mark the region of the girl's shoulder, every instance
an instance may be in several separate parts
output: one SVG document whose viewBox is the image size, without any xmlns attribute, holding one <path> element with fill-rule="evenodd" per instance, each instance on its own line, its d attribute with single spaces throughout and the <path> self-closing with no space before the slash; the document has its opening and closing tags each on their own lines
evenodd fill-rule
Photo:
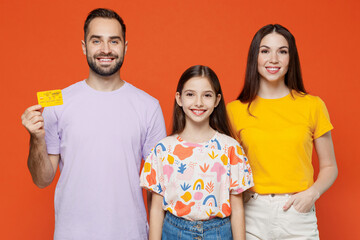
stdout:
<svg viewBox="0 0 360 240">
<path fill-rule="evenodd" d="M 175 135 L 171 135 L 164 138 L 157 143 L 155 145 L 152 150 L 152 154 L 154 154 L 156 155 L 160 153 L 166 153 L 171 149 L 178 143 L 178 141 Z"/>
<path fill-rule="evenodd" d="M 227 144 L 225 145 L 232 146 L 239 145 L 238 141 L 235 139 L 225 134 L 223 134 L 219 132 L 218 133 L 217 131 L 216 138 L 221 145 Z"/>
<path fill-rule="evenodd" d="M 178 141 L 178 135 L 176 134 L 174 135 L 170 135 L 164 138 L 157 143 L 157 145 L 162 144 L 167 145 L 176 144 Z"/>
</svg>

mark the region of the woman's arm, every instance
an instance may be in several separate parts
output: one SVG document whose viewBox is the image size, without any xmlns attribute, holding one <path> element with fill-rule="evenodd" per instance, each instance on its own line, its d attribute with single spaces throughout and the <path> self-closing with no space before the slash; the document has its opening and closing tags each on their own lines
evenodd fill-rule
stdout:
<svg viewBox="0 0 360 240">
<path fill-rule="evenodd" d="M 162 208 L 163 196 L 160 195 L 156 193 L 152 193 L 151 205 L 150 212 L 150 225 L 149 236 L 149 240 L 161 240 L 164 215 L 164 211 Z"/>
<path fill-rule="evenodd" d="M 242 193 L 237 195 L 230 194 L 230 199 L 231 213 L 230 217 L 232 230 L 233 239 L 236 240 L 245 240 L 245 217 L 244 213 L 243 200 Z"/>
<path fill-rule="evenodd" d="M 331 136 L 331 132 L 329 131 L 320 137 L 315 140 L 315 148 L 318 156 L 319 162 L 319 172 L 318 177 L 314 184 L 313 184 L 312 188 L 314 188 L 319 192 L 319 196 L 329 189 L 336 179 L 338 174 L 338 171 L 335 156 L 333 144 Z"/>
<path fill-rule="evenodd" d="M 329 131 L 320 137 L 314 140 L 315 148 L 318 156 L 319 162 L 319 172 L 318 177 L 314 184 L 308 189 L 302 192 L 293 195 L 285 205 L 284 210 L 289 209 L 293 204 L 297 211 L 302 212 L 308 212 L 311 208 L 315 202 L 334 182 L 338 175 L 338 171 L 335 157 L 333 144 L 331 136 L 331 132 Z"/>
</svg>

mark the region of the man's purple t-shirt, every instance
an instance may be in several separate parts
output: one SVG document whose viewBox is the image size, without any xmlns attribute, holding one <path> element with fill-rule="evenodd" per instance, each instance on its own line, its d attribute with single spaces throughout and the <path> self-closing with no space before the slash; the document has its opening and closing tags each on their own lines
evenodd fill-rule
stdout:
<svg viewBox="0 0 360 240">
<path fill-rule="evenodd" d="M 45 108 L 43 114 L 45 120 L 46 140 L 48 154 L 61 154 L 59 165 L 61 173 L 55 191 L 55 240 L 76 239 L 96 240 L 101 239 L 111 240 L 116 239 L 147 239 L 147 219 L 141 189 L 139 185 L 139 176 L 141 160 L 149 154 L 152 147 L 160 140 L 166 136 L 165 126 L 161 108 L 158 101 L 146 93 L 126 82 L 120 89 L 110 92 L 103 92 L 97 91 L 88 86 L 85 81 L 80 81 L 63 90 L 63 105 Z"/>
</svg>

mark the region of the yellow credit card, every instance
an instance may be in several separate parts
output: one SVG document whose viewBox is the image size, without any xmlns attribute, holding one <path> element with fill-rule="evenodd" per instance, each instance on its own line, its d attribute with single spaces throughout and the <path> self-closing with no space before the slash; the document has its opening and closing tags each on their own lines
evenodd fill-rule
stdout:
<svg viewBox="0 0 360 240">
<path fill-rule="evenodd" d="M 62 105 L 63 103 L 62 93 L 61 90 L 49 90 L 51 91 L 47 91 L 37 92 L 38 104 L 42 106 L 43 107 L 47 107 L 51 106 Z"/>
</svg>

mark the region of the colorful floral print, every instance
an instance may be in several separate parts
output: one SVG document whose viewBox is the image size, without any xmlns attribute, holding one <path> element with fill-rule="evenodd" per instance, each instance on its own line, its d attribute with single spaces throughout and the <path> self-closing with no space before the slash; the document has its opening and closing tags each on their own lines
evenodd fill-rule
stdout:
<svg viewBox="0 0 360 240">
<path fill-rule="evenodd" d="M 170 136 L 160 141 L 154 148 L 146 160 L 140 178 L 141 186 L 163 196 L 163 209 L 179 217 L 189 220 L 206 220 L 216 217 L 225 217 L 229 216 L 231 212 L 230 201 L 230 194 L 238 194 L 253 186 L 253 182 L 251 170 L 248 160 L 238 142 L 232 138 L 217 132 L 212 139 L 205 143 L 197 144 L 187 142 L 181 139 L 178 135 Z"/>
</svg>

